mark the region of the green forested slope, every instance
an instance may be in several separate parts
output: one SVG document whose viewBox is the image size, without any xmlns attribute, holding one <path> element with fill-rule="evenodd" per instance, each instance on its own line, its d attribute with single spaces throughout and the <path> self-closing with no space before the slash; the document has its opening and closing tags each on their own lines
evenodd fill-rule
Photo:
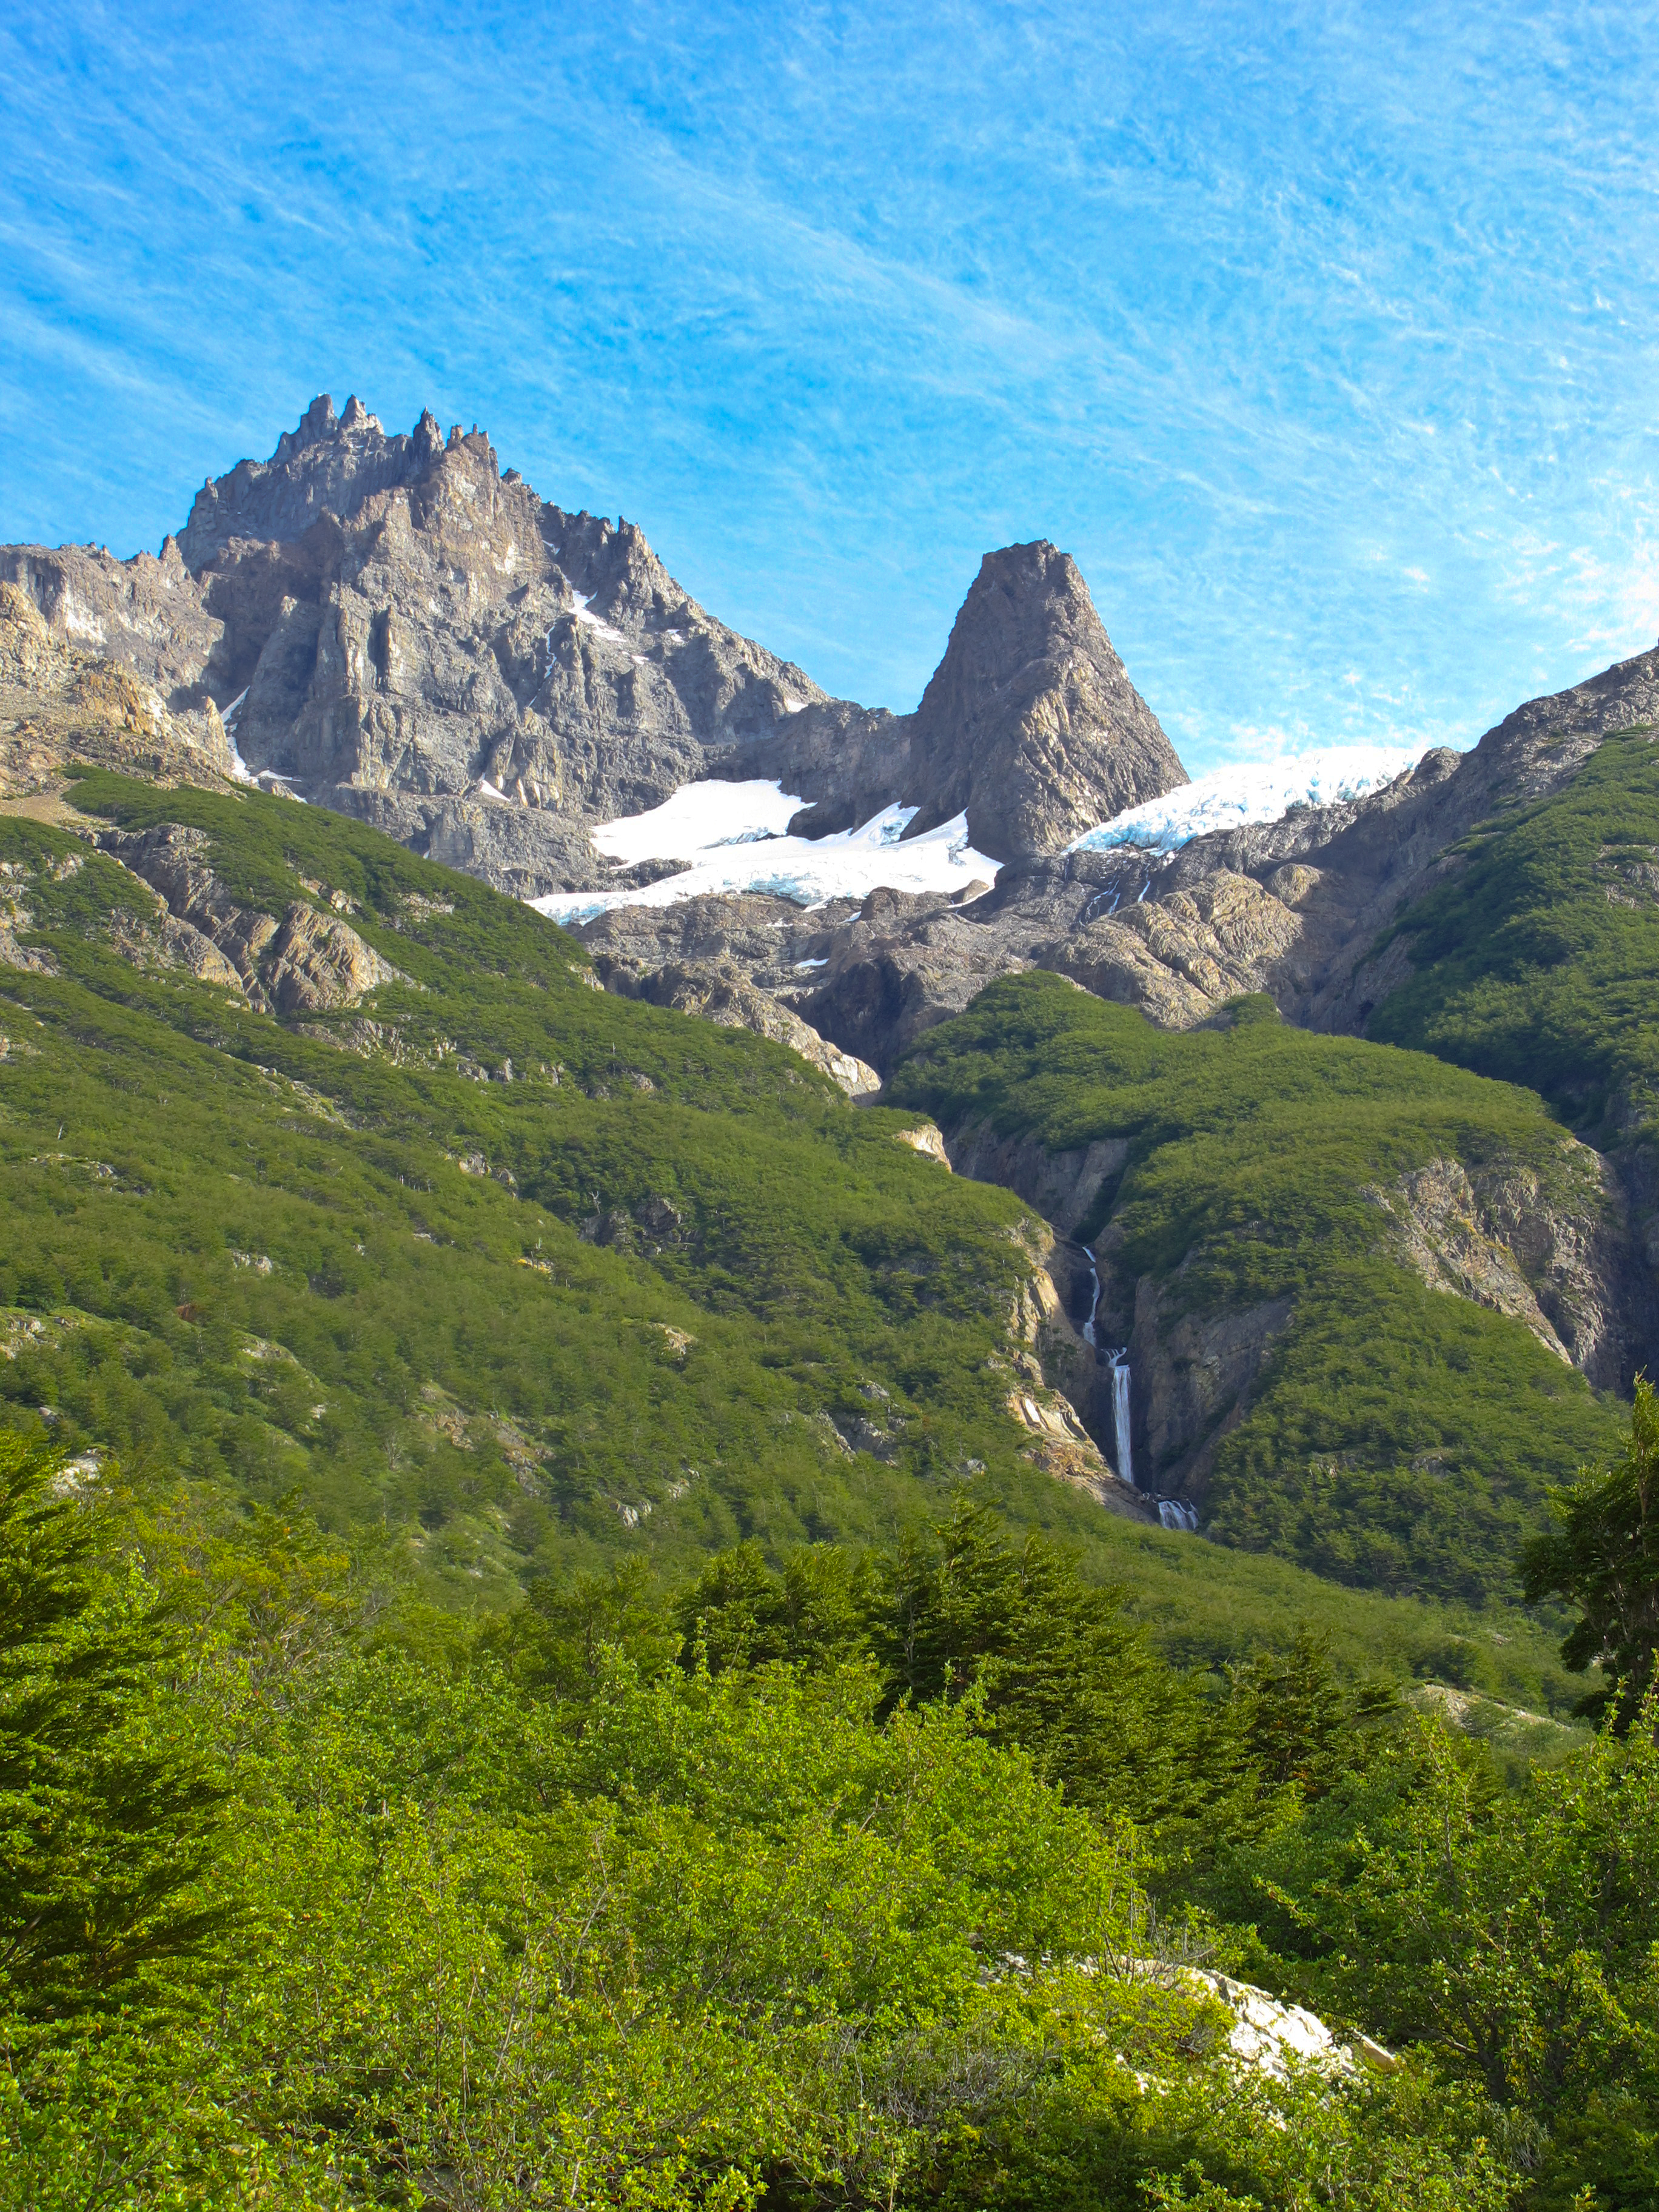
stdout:
<svg viewBox="0 0 1659 2212">
<path fill-rule="evenodd" d="M 240 897 L 277 912 L 298 895 L 349 899 L 352 926 L 410 978 L 357 1008 L 284 1024 L 171 967 L 136 967 L 111 939 L 112 916 L 149 898 L 131 876 L 67 831 L 0 820 L 5 887 L 31 918 L 19 941 L 59 973 L 0 969 L 1 1328 L 0 1413 L 15 1427 L 119 1457 L 136 1478 L 163 1467 L 249 1501 L 297 1492 L 331 1528 L 416 1552 L 425 1583 L 453 1604 L 500 1604 L 532 1577 L 632 1553 L 658 1572 L 749 1534 L 775 1548 L 804 1539 L 888 1540 L 964 1481 L 1024 1523 L 1062 1532 L 1178 1656 L 1209 1663 L 1316 1621 L 1351 1658 L 1564 1711 L 1574 1694 L 1541 1628 L 1335 1589 L 1269 1555 L 1249 1559 L 1117 1520 L 1030 1466 L 1007 1414 L 1006 1313 L 1027 1266 L 1011 1195 L 956 1178 L 894 1140 L 904 1117 L 858 1109 L 780 1047 L 594 991 L 579 948 L 536 915 L 348 821 L 277 799 L 88 779 L 76 788 L 81 808 L 130 826 L 180 820 L 210 832 L 215 871 Z M 863 1418 L 886 1430 L 885 1460 L 842 1444 Z"/>
<path fill-rule="evenodd" d="M 1540 1091 L 1569 1124 L 1603 1144 L 1654 1129 L 1659 1112 L 1659 751 L 1645 726 L 1606 739 L 1563 790 L 1470 838 L 1450 876 L 1399 920 L 1414 973 L 1370 1015 L 1370 1036 L 1430 1051 L 1470 1068 Z"/>
<path fill-rule="evenodd" d="M 568 939 L 514 902 L 417 862 L 379 835 L 280 801 L 98 784 L 81 795 L 130 823 L 182 819 L 214 831 L 216 869 L 240 896 L 281 912 L 307 877 L 354 902 L 353 926 L 414 980 L 377 993 L 371 1052 L 341 1049 L 371 1010 L 311 1016 L 301 1032 L 171 969 L 140 971 L 109 942 L 110 912 L 134 899 L 134 879 L 96 854 L 61 881 L 52 870 L 85 851 L 69 835 L 12 821 L 0 833 L 35 927 L 27 939 L 60 973 L 8 975 L 0 1084 L 7 1226 L 0 1296 L 14 1322 L 0 1386 L 15 1408 L 52 1407 L 58 1437 L 275 1495 L 295 1483 L 337 1523 L 412 1524 L 438 1572 L 491 1579 L 641 1535 L 672 1553 L 757 1529 L 776 1539 L 886 1528 L 919 1482 L 943 1484 L 978 1458 L 1029 1494 L 1051 1487 L 1021 1462 L 986 1360 L 1028 1263 L 1012 1236 L 1020 1208 L 998 1191 L 960 1187 L 895 1139 L 895 1117 L 860 1114 L 781 1048 L 603 995 Z M 827 1421 L 870 1411 L 862 1386 L 884 1389 L 893 1464 L 846 1453 Z"/>
<path fill-rule="evenodd" d="M 1217 1316 L 1285 1298 L 1290 1310 L 1243 1419 L 1220 1440 L 1205 1502 L 1205 1527 L 1223 1542 L 1273 1550 L 1345 1582 L 1474 1598 L 1510 1589 L 1517 1546 L 1540 1522 L 1545 1488 L 1607 1447 L 1616 1415 L 1518 1322 L 1425 1285 L 1389 1246 L 1389 1219 L 1370 1194 L 1428 1160 L 1513 1161 L 1538 1175 L 1543 1190 L 1575 1173 L 1559 1131 L 1534 1097 L 1415 1054 L 1283 1028 L 1265 1002 L 1246 1002 L 1230 1025 L 1174 1035 L 1045 975 L 997 982 L 962 1017 L 928 1034 L 895 1078 L 893 1095 L 952 1124 L 983 1121 L 1060 1152 L 1111 1136 L 1128 1140 L 1128 1163 L 1080 1233 L 1092 1237 L 1110 1212 L 1124 1273 L 1152 1279 L 1175 1314 Z"/>
<path fill-rule="evenodd" d="M 469 1625 L 349 1563 L 299 1513 L 239 1515 L 167 1481 L 66 1486 L 52 1458 L 0 1433 L 0 2201 L 42 2211 L 225 2212 L 231 2208 L 633 2206 L 636 2212 L 1136 2212 L 1186 2205 L 1209 2212 L 1645 2212 L 1659 2149 L 1654 1960 L 1659 1927 L 1659 1763 L 1650 1707 L 1626 1739 L 1582 1740 L 1508 1790 L 1481 1748 L 1332 1667 L 1315 1640 L 1209 1682 L 1173 1674 L 1054 1549 L 966 1510 L 876 1560 L 815 1546 L 772 1571 L 747 1547 L 654 1600 L 628 1574 L 538 1584 L 516 1609 Z M 1350 2050 L 1291 2020 L 1289 2067 L 1259 1994 L 1246 1999 L 1259 2034 L 1234 2038 L 1237 1989 L 1215 1967 L 1315 2004 Z"/>
</svg>

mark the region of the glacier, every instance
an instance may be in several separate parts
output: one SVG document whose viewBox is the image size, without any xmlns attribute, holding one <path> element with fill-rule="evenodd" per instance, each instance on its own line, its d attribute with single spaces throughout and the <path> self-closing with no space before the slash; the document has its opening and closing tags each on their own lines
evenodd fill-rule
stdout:
<svg viewBox="0 0 1659 2212">
<path fill-rule="evenodd" d="M 666 907 L 690 896 L 713 893 L 772 892 L 809 908 L 838 898 L 861 900 L 875 888 L 949 894 L 974 881 L 994 884 L 1000 865 L 972 848 L 964 812 L 918 837 L 903 836 L 917 809 L 894 805 L 859 827 L 815 840 L 787 835 L 787 824 L 806 803 L 769 780 L 729 782 L 711 780 L 684 784 L 658 808 L 599 825 L 592 833 L 593 846 L 616 867 L 652 860 L 683 861 L 680 871 L 642 889 L 550 893 L 528 902 L 538 911 L 561 923 L 580 922 L 617 907 Z"/>
<path fill-rule="evenodd" d="M 1082 834 L 1066 849 L 1092 852 L 1128 847 L 1167 856 L 1200 836 L 1278 820 L 1297 805 L 1320 805 L 1358 799 L 1388 784 L 1416 762 L 1421 752 L 1420 740 L 1412 744 L 1352 745 L 1324 748 L 1266 761 L 1229 764 L 1157 799 L 1143 803 Z"/>
</svg>

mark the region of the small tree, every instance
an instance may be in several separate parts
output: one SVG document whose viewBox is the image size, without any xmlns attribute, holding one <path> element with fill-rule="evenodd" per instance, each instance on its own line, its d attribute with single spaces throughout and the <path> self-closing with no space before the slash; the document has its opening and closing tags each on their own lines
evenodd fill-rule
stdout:
<svg viewBox="0 0 1659 2212">
<path fill-rule="evenodd" d="M 143 1999 L 156 1966 L 200 1950 L 222 1920 L 195 1892 L 213 1851 L 223 1792 L 210 1778 L 180 1717 L 168 1722 L 165 1695 L 179 1643 L 141 1577 L 109 1568 L 102 1509 L 62 1486 L 54 1455 L 0 1431 L 0 2010 L 37 2021 L 66 2019 L 91 2007 Z"/>
<path fill-rule="evenodd" d="M 1659 1642 L 1659 1399 L 1644 1376 L 1637 1377 L 1628 1449 L 1610 1468 L 1583 1468 L 1572 1486 L 1550 1493 L 1556 1528 L 1528 1546 L 1522 1567 L 1528 1600 L 1560 1596 L 1578 1607 L 1582 1616 L 1561 1647 L 1566 1664 L 1579 1672 L 1595 1662 L 1602 1671 L 1601 1683 L 1579 1701 L 1577 1711 L 1594 1718 L 1607 1717 L 1620 1731 L 1627 1729 L 1653 1679 Z"/>
</svg>

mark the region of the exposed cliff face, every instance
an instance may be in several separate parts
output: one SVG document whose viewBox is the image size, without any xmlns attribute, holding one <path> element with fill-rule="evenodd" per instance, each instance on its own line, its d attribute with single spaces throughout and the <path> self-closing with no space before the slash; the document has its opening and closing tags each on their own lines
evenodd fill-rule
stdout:
<svg viewBox="0 0 1659 2212">
<path fill-rule="evenodd" d="M 1080 831 L 1188 780 L 1156 717 L 1129 681 L 1072 558 L 1045 541 L 988 552 L 957 617 L 945 652 L 914 715 L 896 716 L 835 701 L 817 702 L 754 746 L 750 772 L 777 777 L 815 804 L 791 826 L 809 837 L 847 828 L 898 803 L 917 810 L 907 834 L 919 835 L 965 811 L 974 848 L 1000 860 L 1057 853 Z"/>
<path fill-rule="evenodd" d="M 186 568 L 175 539 L 167 538 L 159 559 L 145 552 L 125 562 L 94 548 L 0 546 L 0 580 L 14 586 L 31 602 L 51 633 L 66 650 L 118 665 L 175 716 L 202 711 L 206 701 L 202 676 L 221 637 L 222 625 L 207 611 L 202 587 Z"/>
<path fill-rule="evenodd" d="M 1627 1389 L 1651 1341 L 1653 1293 L 1648 1272 L 1632 1246 L 1623 1194 L 1610 1164 L 1586 1146 L 1565 1139 L 1556 1174 L 1548 1182 L 1534 1170 L 1500 1161 L 1470 1172 L 1455 1160 L 1437 1159 L 1401 1177 L 1394 1188 L 1373 1194 L 1393 1222 L 1395 1247 L 1431 1288 L 1447 1289 L 1522 1321 L 1541 1343 L 1601 1389 Z"/>
<path fill-rule="evenodd" d="M 303 901 L 290 902 L 280 916 L 239 904 L 209 864 L 204 832 L 167 823 L 141 831 L 104 830 L 97 837 L 98 845 L 158 895 L 162 908 L 159 939 L 116 932 L 117 948 L 142 964 L 152 944 L 164 960 L 184 965 L 202 980 L 241 992 L 256 1008 L 290 1017 L 320 1009 L 353 1006 L 381 984 L 410 980 L 372 948 L 337 913 L 324 913 Z"/>
<path fill-rule="evenodd" d="M 222 726 L 213 711 L 171 710 L 155 688 L 123 663 L 74 643 L 63 627 L 50 625 L 28 592 L 16 584 L 0 581 L 0 796 L 16 797 L 52 785 L 68 759 L 166 779 L 228 774 L 232 759 Z"/>
<path fill-rule="evenodd" d="M 1002 860 L 1057 851 L 1083 830 L 1188 781 L 1186 774 L 1155 716 L 1133 687 L 1104 629 L 1075 562 L 1044 540 L 988 554 L 957 617 L 948 646 L 913 720 L 908 779 L 921 812 L 913 829 L 924 830 L 965 809 L 975 848 Z"/>
<path fill-rule="evenodd" d="M 994 854 L 1052 852 L 1090 823 L 1185 780 L 1178 760 L 1113 650 L 1073 562 L 1043 543 L 988 556 L 918 714 L 903 718 L 827 698 L 805 673 L 714 620 L 675 583 L 635 527 L 544 502 L 476 429 L 444 434 L 428 412 L 409 435 L 389 435 L 355 398 L 340 416 L 320 397 L 266 462 L 246 460 L 202 488 L 178 541 L 129 563 L 78 549 L 3 548 L 0 565 L 60 634 L 132 668 L 174 714 L 222 710 L 249 766 L 522 896 L 594 884 L 605 874 L 587 840 L 594 823 L 656 805 L 684 782 L 707 775 L 777 776 L 815 803 L 800 824 L 810 835 L 842 828 L 902 800 L 927 828 L 968 809 L 972 833 Z"/>
<path fill-rule="evenodd" d="M 126 564 L 76 550 L 5 549 L 0 564 L 65 639 L 88 641 L 142 674 L 175 714 L 218 702 L 251 769 L 386 828 L 417 848 L 526 895 L 594 880 L 599 870 L 586 835 L 593 821 L 654 805 L 684 781 L 718 769 L 823 695 L 806 676 L 707 616 L 670 578 L 635 528 L 544 503 L 511 469 L 503 476 L 482 432 L 442 434 L 428 414 L 410 435 L 392 437 L 354 400 L 339 418 L 322 398 L 266 463 L 246 462 L 202 489 L 179 544 Z"/>
<path fill-rule="evenodd" d="M 732 967 L 714 963 L 672 963 L 635 979 L 616 963 L 599 957 L 594 967 L 607 989 L 705 1018 L 720 1026 L 746 1029 L 787 1045 L 854 1098 L 872 1097 L 880 1089 L 881 1079 L 873 1067 L 830 1044 L 779 1001 L 757 988 Z"/>
<path fill-rule="evenodd" d="M 1129 1146 L 1121 1139 L 1099 1140 L 1075 1150 L 1052 1152 L 1030 1137 L 999 1135 L 986 1124 L 968 1124 L 946 1139 L 955 1171 L 1012 1189 L 1067 1239 L 1072 1238 L 1115 1186 L 1128 1159 Z"/>
</svg>

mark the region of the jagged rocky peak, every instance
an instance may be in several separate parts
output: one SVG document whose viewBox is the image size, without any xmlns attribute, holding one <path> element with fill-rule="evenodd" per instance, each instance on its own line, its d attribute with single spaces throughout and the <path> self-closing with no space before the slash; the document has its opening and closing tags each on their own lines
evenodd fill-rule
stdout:
<svg viewBox="0 0 1659 2212">
<path fill-rule="evenodd" d="M 955 623 L 947 648 L 914 718 L 909 777 L 921 831 L 966 810 L 975 846 L 1005 860 L 1056 851 L 1085 830 L 1189 781 L 1158 719 L 1132 684 L 1072 557 L 1043 539 L 987 554 Z"/>
<path fill-rule="evenodd" d="M 301 538 L 325 512 L 347 520 L 375 494 L 419 481 L 445 450 L 445 441 L 430 410 L 423 413 L 412 434 L 387 437 L 380 421 L 354 395 L 337 416 L 331 395 L 320 395 L 311 404 L 295 430 L 283 433 L 269 462 L 244 459 L 226 475 L 204 483 L 179 542 L 185 564 L 198 574 L 234 538 L 288 544 Z"/>
</svg>

